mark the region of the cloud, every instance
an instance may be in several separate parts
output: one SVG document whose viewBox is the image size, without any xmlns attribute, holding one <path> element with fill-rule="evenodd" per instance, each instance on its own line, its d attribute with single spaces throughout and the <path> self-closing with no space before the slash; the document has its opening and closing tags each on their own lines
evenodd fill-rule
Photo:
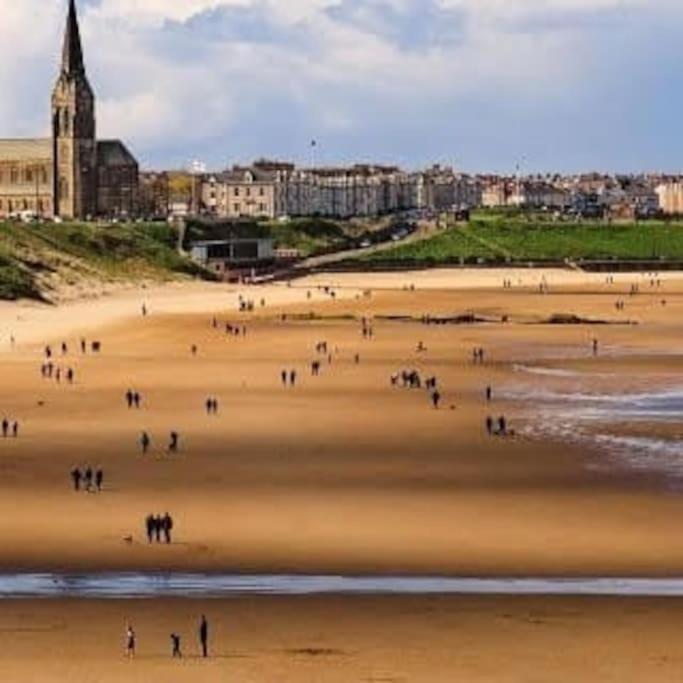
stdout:
<svg viewBox="0 0 683 683">
<path fill-rule="evenodd" d="M 683 5 L 673 0 L 281 0 L 81 0 L 81 16 L 89 73 L 98 96 L 99 129 L 104 136 L 122 136 L 146 165 L 179 165 L 200 156 L 214 167 L 260 155 L 288 156 L 305 163 L 311 136 L 320 140 L 320 159 L 331 162 L 371 158 L 417 165 L 433 160 L 454 161 L 473 169 L 511 169 L 523 157 L 531 168 L 609 167 L 675 165 L 683 152 L 683 142 L 651 126 L 650 121 L 668 122 L 679 101 L 676 70 L 661 65 L 680 64 L 683 56 L 675 28 L 683 17 Z M 0 136 L 45 133 L 48 97 L 56 69 L 64 17 L 63 0 L 23 0 L 4 8 L 0 36 L 0 87 L 11 96 L 0 100 Z"/>
</svg>

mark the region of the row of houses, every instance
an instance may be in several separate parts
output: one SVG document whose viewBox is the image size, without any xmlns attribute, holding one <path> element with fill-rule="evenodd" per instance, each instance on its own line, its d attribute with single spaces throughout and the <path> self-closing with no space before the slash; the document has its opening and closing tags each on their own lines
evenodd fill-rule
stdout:
<svg viewBox="0 0 683 683">
<path fill-rule="evenodd" d="M 394 166 L 359 164 L 348 167 L 300 169 L 292 163 L 261 160 L 247 166 L 236 166 L 219 173 L 193 175 L 181 172 L 143 173 L 140 179 L 140 213 L 145 216 L 200 214 L 221 219 L 254 218 L 278 219 L 282 217 L 313 216 L 344 218 L 375 216 L 409 210 L 447 211 L 485 207 L 512 207 L 543 210 L 590 217 L 638 218 L 664 214 L 683 214 L 683 178 L 651 175 L 627 176 L 594 174 L 574 175 L 501 176 L 461 174 L 449 167 L 435 166 L 420 172 L 408 172 Z"/>
<path fill-rule="evenodd" d="M 513 207 L 529 209 L 540 209 L 589 217 L 610 217 L 627 219 L 652 217 L 657 215 L 679 213 L 683 203 L 683 191 L 679 191 L 679 205 L 675 204 L 675 186 L 659 176 L 607 176 L 591 174 L 583 176 L 539 176 L 523 178 L 513 177 L 500 178 L 494 177 L 482 178 L 482 207 Z"/>
<path fill-rule="evenodd" d="M 235 167 L 222 173 L 204 176 L 201 180 L 200 212 L 221 218 L 258 217 L 275 218 L 286 216 L 322 216 L 343 218 L 380 215 L 414 208 L 419 205 L 419 189 L 414 177 L 393 167 L 358 165 L 342 169 L 326 168 L 301 170 L 290 164 L 261 161 L 249 167 Z"/>
<path fill-rule="evenodd" d="M 376 216 L 418 209 L 450 210 L 454 208 L 467 208 L 481 205 L 481 187 L 474 177 L 454 173 L 453 169 L 436 166 L 424 172 L 410 173 L 393 166 L 359 164 L 348 167 L 301 169 L 289 163 L 260 160 L 249 166 L 236 166 L 219 173 L 197 175 L 170 173 L 144 173 L 141 178 L 141 210 L 147 215 L 185 214 L 192 213 L 225 219 L 312 216 L 343 218 Z"/>
</svg>

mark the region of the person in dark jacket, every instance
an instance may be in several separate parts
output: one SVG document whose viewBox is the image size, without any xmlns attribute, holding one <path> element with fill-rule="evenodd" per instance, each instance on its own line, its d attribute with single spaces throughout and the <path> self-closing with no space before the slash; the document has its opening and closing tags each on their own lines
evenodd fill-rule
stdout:
<svg viewBox="0 0 683 683">
<path fill-rule="evenodd" d="M 202 655 L 204 658 L 208 657 L 208 647 L 209 629 L 208 622 L 205 615 L 202 615 L 199 630 L 199 637 L 200 643 L 202 650 Z"/>
</svg>

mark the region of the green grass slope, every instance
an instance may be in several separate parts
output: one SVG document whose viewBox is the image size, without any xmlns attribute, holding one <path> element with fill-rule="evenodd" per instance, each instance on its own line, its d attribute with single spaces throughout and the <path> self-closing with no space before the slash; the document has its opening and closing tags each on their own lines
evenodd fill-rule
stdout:
<svg viewBox="0 0 683 683">
<path fill-rule="evenodd" d="M 683 223 L 656 221 L 622 224 L 593 223 L 589 222 L 568 223 L 532 220 L 505 216 L 476 218 L 468 224 L 450 228 L 425 241 L 402 245 L 390 250 L 368 256 L 365 260 L 374 262 L 407 261 L 434 263 L 473 262 L 479 260 L 491 262 L 519 261 L 608 260 L 612 259 L 642 261 L 660 259 L 683 260 Z"/>
<path fill-rule="evenodd" d="M 178 236 L 175 229 L 165 224 L 131 224 L 97 225 L 88 223 L 38 224 L 0 223 L 0 299 L 32 298 L 53 299 L 63 287 L 86 287 L 100 283 L 132 282 L 146 280 L 164 280 L 192 276 L 209 277 L 206 272 L 176 250 Z"/>
</svg>

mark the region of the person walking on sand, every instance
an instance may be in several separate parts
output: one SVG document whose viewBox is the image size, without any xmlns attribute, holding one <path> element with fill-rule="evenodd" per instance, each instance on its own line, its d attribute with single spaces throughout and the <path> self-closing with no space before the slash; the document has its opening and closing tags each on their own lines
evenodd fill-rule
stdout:
<svg viewBox="0 0 683 683">
<path fill-rule="evenodd" d="M 166 544 L 171 544 L 171 537 L 173 526 L 173 521 L 171 517 L 168 512 L 164 516 L 161 521 L 162 528 Z"/>
<path fill-rule="evenodd" d="M 434 409 L 438 409 L 440 404 L 441 398 L 441 396 L 437 389 L 432 394 L 432 402 Z"/>
<path fill-rule="evenodd" d="M 140 443 L 143 455 L 147 454 L 151 443 L 151 439 L 146 431 L 143 431 L 140 439 Z"/>
<path fill-rule="evenodd" d="M 179 434 L 173 430 L 170 434 L 170 441 L 168 449 L 169 453 L 177 453 L 179 445 Z"/>
<path fill-rule="evenodd" d="M 71 473 L 71 477 L 73 482 L 74 489 L 76 492 L 80 491 L 80 486 L 82 475 L 80 469 L 76 467 L 72 469 Z"/>
<path fill-rule="evenodd" d="M 490 385 L 486 387 L 486 400 L 487 402 L 491 402 L 492 398 L 492 388 Z"/>
<path fill-rule="evenodd" d="M 170 636 L 172 644 L 172 658 L 182 658 L 181 647 L 180 642 L 181 644 L 181 639 L 180 635 L 176 633 L 172 633 Z"/>
<path fill-rule="evenodd" d="M 14 421 L 12 425 L 12 434 L 13 438 L 18 438 L 19 429 L 19 425 L 18 421 Z"/>
<path fill-rule="evenodd" d="M 5 439 L 8 435 L 9 427 L 9 422 L 7 418 L 4 418 L 2 422 L 2 434 Z"/>
<path fill-rule="evenodd" d="M 281 373 L 281 380 L 284 387 L 288 386 L 287 385 L 287 376 L 288 378 L 287 372 L 286 370 L 282 370 Z"/>
<path fill-rule="evenodd" d="M 157 543 L 161 542 L 162 523 L 163 524 L 161 516 L 158 515 L 154 517 L 154 536 Z"/>
<path fill-rule="evenodd" d="M 103 479 L 104 477 L 103 470 L 98 468 L 95 474 L 95 485 L 97 492 L 101 492 L 103 484 Z"/>
<path fill-rule="evenodd" d="M 128 389 L 125 395 L 126 402 L 129 409 L 133 408 L 133 397 L 134 399 L 133 393 L 131 389 Z"/>
<path fill-rule="evenodd" d="M 150 514 L 147 517 L 145 521 L 147 538 L 150 545 L 153 541 L 154 535 L 155 520 L 154 516 Z"/>
<path fill-rule="evenodd" d="M 130 660 L 135 656 L 136 642 L 136 637 L 135 632 L 131 624 L 128 624 L 126 630 L 126 655 Z"/>
<path fill-rule="evenodd" d="M 505 417 L 501 416 L 498 421 L 498 430 L 500 435 L 505 436 L 507 435 L 507 421 Z"/>
<path fill-rule="evenodd" d="M 92 469 L 89 465 L 85 470 L 84 477 L 84 486 L 86 491 L 90 491 L 92 487 L 93 474 Z"/>
<path fill-rule="evenodd" d="M 202 657 L 207 658 L 208 656 L 208 647 L 209 629 L 208 622 L 205 615 L 202 615 L 199 630 L 199 638 L 201 646 L 202 652 Z"/>
</svg>

